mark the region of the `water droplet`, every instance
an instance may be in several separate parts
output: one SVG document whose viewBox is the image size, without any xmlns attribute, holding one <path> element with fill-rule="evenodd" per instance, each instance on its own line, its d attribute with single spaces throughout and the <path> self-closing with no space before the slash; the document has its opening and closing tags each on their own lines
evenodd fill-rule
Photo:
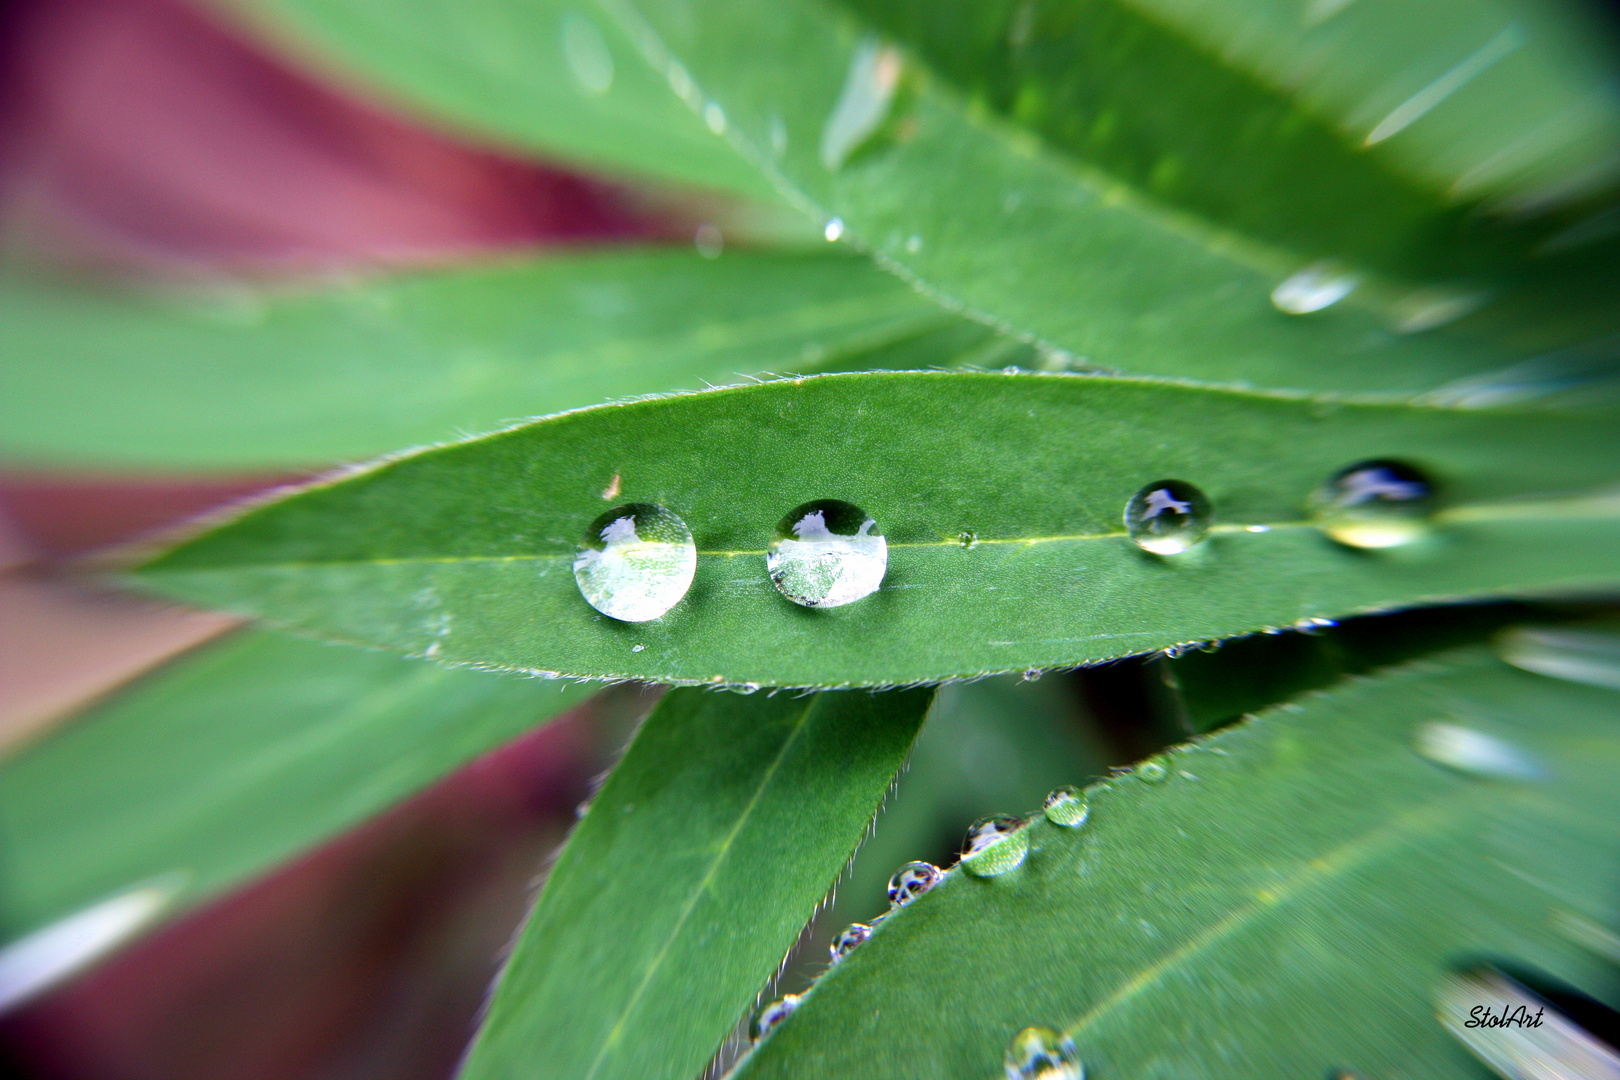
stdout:
<svg viewBox="0 0 1620 1080">
<path fill-rule="evenodd" d="M 1311 497 L 1311 509 L 1319 524 L 1332 539 L 1352 547 L 1371 549 L 1395 547 L 1415 541 L 1427 533 L 1435 502 L 1434 484 L 1419 470 L 1401 462 L 1381 459 L 1360 462 L 1344 468 L 1329 478 Z"/>
<path fill-rule="evenodd" d="M 772 115 L 768 124 L 768 140 L 773 157 L 781 158 L 787 150 L 789 137 L 785 123 L 779 115 Z"/>
<path fill-rule="evenodd" d="M 975 876 L 982 877 L 998 876 L 1019 867 L 1026 858 L 1029 848 L 1029 834 L 1022 819 L 1007 814 L 979 819 L 968 830 L 966 848 L 961 860 L 962 869 Z"/>
<path fill-rule="evenodd" d="M 962 531 L 957 538 L 962 547 L 970 549 L 975 547 L 979 544 L 979 539 L 977 533 L 972 531 Z"/>
<path fill-rule="evenodd" d="M 164 874 L 73 913 L 0 948 L 0 1013 L 27 1001 L 81 971 L 146 928 L 171 904 L 190 878 L 190 874 L 179 871 Z"/>
<path fill-rule="evenodd" d="M 1028 668 L 1022 674 L 1021 681 L 1026 682 L 1031 682 L 1036 681 L 1042 676 L 1043 672 L 1037 668 Z"/>
<path fill-rule="evenodd" d="M 605 94 L 611 88 L 615 71 L 612 55 L 598 27 L 587 17 L 575 11 L 567 11 L 561 17 L 561 42 L 565 60 L 574 79 L 587 94 L 598 96 Z"/>
<path fill-rule="evenodd" d="M 1358 284 L 1357 278 L 1340 265 L 1324 261 L 1312 264 L 1290 276 L 1274 288 L 1270 295 L 1273 306 L 1286 314 L 1301 315 L 1316 312 L 1332 306 L 1350 294 Z"/>
<path fill-rule="evenodd" d="M 1161 555 L 1175 555 L 1186 551 L 1199 543 L 1207 536 L 1212 516 L 1209 500 L 1194 485 L 1178 480 L 1161 480 L 1143 487 L 1127 504 L 1124 520 L 1131 539 L 1144 550 Z"/>
<path fill-rule="evenodd" d="M 637 653 L 642 651 L 647 647 L 643 644 L 637 644 L 632 646 L 632 652 Z"/>
<path fill-rule="evenodd" d="M 1436 991 L 1436 1013 L 1442 1025 L 1473 1055 L 1501 1076 L 1516 1078 L 1580 1078 L 1584 1080 L 1613 1080 L 1620 1077 L 1620 1054 L 1539 995 L 1490 967 L 1447 976 Z M 1479 1022 L 1482 1008 L 1492 1019 L 1519 1016 L 1536 1022 L 1493 1027 Z"/>
<path fill-rule="evenodd" d="M 886 893 L 892 905 L 900 908 L 933 888 L 941 878 L 941 871 L 931 863 L 916 861 L 902 865 L 889 880 Z"/>
<path fill-rule="evenodd" d="M 1267 533 L 1271 531 L 1271 526 L 1260 524 L 1246 525 L 1246 531 L 1252 533 Z"/>
<path fill-rule="evenodd" d="M 750 1036 L 756 1042 L 764 1038 L 797 1008 L 801 1000 L 799 995 L 790 994 L 761 1008 L 750 1023 Z"/>
<path fill-rule="evenodd" d="M 1160 783 L 1167 779 L 1169 772 L 1168 766 L 1162 758 L 1154 757 L 1141 762 L 1134 770 L 1135 775 L 1144 781 L 1151 783 Z"/>
<path fill-rule="evenodd" d="M 1006 1080 L 1084 1080 L 1084 1070 L 1072 1040 L 1061 1032 L 1045 1027 L 1028 1027 L 1016 1035 L 1008 1046 L 1004 1060 Z"/>
<path fill-rule="evenodd" d="M 1415 333 L 1437 328 L 1460 319 L 1482 307 L 1488 298 L 1485 294 L 1438 288 L 1417 290 L 1395 304 L 1396 328 L 1401 333 Z"/>
<path fill-rule="evenodd" d="M 1494 641 L 1496 654 L 1506 662 L 1521 669 L 1568 681 L 1620 690 L 1620 635 L 1574 629 L 1518 627 L 1500 633 Z"/>
<path fill-rule="evenodd" d="M 677 63 L 671 63 L 667 70 L 667 77 L 671 87 L 678 97 L 690 101 L 695 95 L 695 88 L 690 76 L 684 67 Z"/>
<path fill-rule="evenodd" d="M 1545 777 L 1545 772 L 1531 754 L 1506 740 L 1460 725 L 1435 721 L 1418 725 L 1413 745 L 1419 754 L 1439 764 L 1473 775 L 1491 778 L 1523 780 L 1537 780 Z"/>
<path fill-rule="evenodd" d="M 603 614 L 625 622 L 641 622 L 659 618 L 673 607 L 689 590 L 696 569 L 696 547 L 687 523 L 671 511 L 653 504 L 631 503 L 609 510 L 594 521 L 577 548 L 573 569 L 578 587 L 589 604 Z"/>
<path fill-rule="evenodd" d="M 716 259 L 723 252 L 724 244 L 724 239 L 720 229 L 711 224 L 705 224 L 698 227 L 694 236 L 694 245 L 699 255 L 707 259 Z"/>
<path fill-rule="evenodd" d="M 921 251 L 923 244 L 922 238 L 916 234 L 912 234 L 905 242 L 905 249 L 907 253 L 916 254 Z"/>
<path fill-rule="evenodd" d="M 824 237 L 829 242 L 837 242 L 843 235 L 845 227 L 841 218 L 835 217 L 829 219 L 824 228 Z"/>
<path fill-rule="evenodd" d="M 867 940 L 872 932 L 872 926 L 860 923 L 853 923 L 834 939 L 830 947 L 831 960 L 835 963 L 843 959 L 856 948 Z"/>
<path fill-rule="evenodd" d="M 713 134 L 720 135 L 726 131 L 726 119 L 723 109 L 718 103 L 708 102 L 703 111 L 703 116 L 706 125 Z"/>
<path fill-rule="evenodd" d="M 1057 825 L 1069 828 L 1080 827 L 1086 820 L 1089 813 L 1088 801 L 1084 792 L 1074 787 L 1067 786 L 1055 790 L 1047 796 L 1043 807 L 1043 811 L 1048 820 Z"/>
<path fill-rule="evenodd" d="M 869 139 L 888 115 L 901 74 L 902 62 L 899 52 L 891 46 L 881 46 L 875 39 L 865 38 L 856 45 L 841 93 L 823 129 L 820 148 L 821 161 L 830 171 L 840 168 L 854 151 Z"/>
<path fill-rule="evenodd" d="M 772 582 L 786 598 L 804 606 L 829 608 L 847 604 L 871 594 L 881 584 L 887 567 L 887 544 L 875 521 L 857 506 L 837 500 L 823 499 L 800 505 L 779 522 L 767 550 L 767 571 Z"/>
</svg>

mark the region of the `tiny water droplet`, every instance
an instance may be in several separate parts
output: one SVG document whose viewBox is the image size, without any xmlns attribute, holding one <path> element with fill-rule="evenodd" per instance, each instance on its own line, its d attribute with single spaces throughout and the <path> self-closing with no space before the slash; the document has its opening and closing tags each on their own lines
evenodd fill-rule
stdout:
<svg viewBox="0 0 1620 1080">
<path fill-rule="evenodd" d="M 904 247 L 907 253 L 916 254 L 921 251 L 923 245 L 923 241 L 920 235 L 912 234 L 906 239 Z"/>
<path fill-rule="evenodd" d="M 1004 1060 L 1006 1080 L 1084 1080 L 1084 1070 L 1073 1042 L 1069 1037 L 1051 1028 L 1031 1026 L 1018 1033 L 1009 1044 Z"/>
<path fill-rule="evenodd" d="M 695 94 L 695 87 L 686 69 L 678 63 L 671 63 L 667 70 L 667 77 L 671 87 L 678 97 L 684 100 L 691 101 Z"/>
<path fill-rule="evenodd" d="M 637 644 L 632 646 L 632 653 L 643 651 L 646 647 L 644 644 Z"/>
<path fill-rule="evenodd" d="M 587 17 L 575 11 L 567 11 L 561 17 L 561 38 L 565 61 L 574 79 L 587 94 L 598 96 L 605 94 L 611 88 L 615 71 L 612 55 L 598 27 Z"/>
<path fill-rule="evenodd" d="M 757 1042 L 763 1039 L 797 1008 L 801 1000 L 799 995 L 790 994 L 761 1008 L 750 1023 L 750 1035 L 753 1041 Z"/>
<path fill-rule="evenodd" d="M 1303 315 L 1326 309 L 1348 296 L 1358 284 L 1357 278 L 1340 265 L 1325 260 L 1310 265 L 1290 276 L 1274 288 L 1270 295 L 1272 303 L 1278 310 L 1288 314 Z"/>
<path fill-rule="evenodd" d="M 1070 785 L 1053 790 L 1046 798 L 1043 807 L 1043 814 L 1054 824 L 1068 828 L 1074 828 L 1083 825 L 1089 815 L 1089 807 L 1087 797 L 1083 791 Z"/>
<path fill-rule="evenodd" d="M 872 926 L 860 923 L 853 923 L 834 939 L 830 947 L 831 960 L 835 963 L 843 959 L 861 944 L 865 942 L 872 932 Z"/>
<path fill-rule="evenodd" d="M 914 861 L 902 865 L 889 880 L 886 893 L 892 905 L 900 908 L 933 888 L 941 878 L 941 870 L 928 862 Z"/>
<path fill-rule="evenodd" d="M 979 539 L 977 533 L 972 531 L 962 531 L 957 538 L 962 547 L 970 549 L 975 547 L 979 544 Z"/>
<path fill-rule="evenodd" d="M 696 547 L 688 526 L 677 514 L 654 504 L 632 503 L 609 510 L 594 521 L 577 547 L 573 570 L 580 592 L 589 604 L 604 615 L 626 622 L 641 622 L 659 618 L 673 607 L 689 590 L 696 568 Z"/>
<path fill-rule="evenodd" d="M 713 134 L 719 135 L 724 134 L 726 127 L 726 119 L 723 109 L 718 103 L 710 102 L 705 106 L 703 113 L 705 124 Z"/>
<path fill-rule="evenodd" d="M 768 124 L 768 139 L 772 155 L 777 158 L 781 158 L 787 150 L 789 137 L 785 123 L 781 116 L 772 114 Z"/>
<path fill-rule="evenodd" d="M 1026 858 L 1029 848 L 1029 834 L 1022 819 L 1008 815 L 998 815 L 980 819 L 971 826 L 967 834 L 966 849 L 961 859 L 962 869 L 975 876 L 984 877 L 998 876 L 1019 867 Z"/>
<path fill-rule="evenodd" d="M 1021 681 L 1026 682 L 1030 682 L 1037 681 L 1043 673 L 1039 668 L 1030 668 L 1023 671 Z"/>
<path fill-rule="evenodd" d="M 1433 721 L 1420 724 L 1415 732 L 1414 747 L 1419 754 L 1439 764 L 1473 775 L 1490 778 L 1521 780 L 1536 780 L 1545 778 L 1545 771 L 1531 754 L 1508 741 L 1462 725 Z"/>
<path fill-rule="evenodd" d="M 821 162 L 830 170 L 837 170 L 846 162 L 850 155 L 869 139 L 882 124 L 889 112 L 901 74 L 902 60 L 898 50 L 890 46 L 883 46 L 869 36 L 856 44 L 840 95 L 823 129 L 820 147 Z"/>
<path fill-rule="evenodd" d="M 1311 497 L 1310 508 L 1320 527 L 1333 539 L 1348 546 L 1366 549 L 1392 548 L 1412 542 L 1427 535 L 1436 500 L 1434 486 L 1424 473 L 1412 466 L 1394 460 L 1376 459 L 1353 464 L 1332 475 Z"/>
<path fill-rule="evenodd" d="M 1210 503 L 1204 494 L 1192 484 L 1176 480 L 1161 480 L 1143 487 L 1127 504 L 1124 519 L 1130 537 L 1140 548 L 1159 555 L 1174 555 L 1187 551 L 1206 538 L 1212 518 Z"/>
<path fill-rule="evenodd" d="M 871 594 L 881 585 L 887 567 L 887 544 L 875 521 L 857 506 L 837 500 L 825 499 L 802 504 L 785 516 L 777 526 L 767 550 L 767 571 L 772 582 L 787 599 L 804 606 L 828 608 L 848 604 Z"/>
<path fill-rule="evenodd" d="M 1271 526 L 1262 524 L 1253 524 L 1246 527 L 1246 531 L 1252 533 L 1267 533 L 1271 531 Z"/>
<path fill-rule="evenodd" d="M 1620 690 L 1620 634 L 1560 628 L 1515 627 L 1499 634 L 1493 643 L 1498 656 L 1507 663 L 1524 670 L 1568 681 Z"/>
<path fill-rule="evenodd" d="M 828 220 L 824 228 L 824 237 L 829 242 L 837 242 L 843 235 L 845 227 L 841 218 L 835 217 Z"/>
<path fill-rule="evenodd" d="M 706 259 L 716 259 L 722 254 L 724 247 L 724 239 L 721 230 L 712 224 L 705 224 L 698 227 L 694 236 L 694 245 L 699 255 Z"/>
<path fill-rule="evenodd" d="M 1167 764 L 1160 757 L 1154 757 L 1141 762 L 1134 770 L 1135 775 L 1145 782 L 1154 783 L 1160 783 L 1168 778 L 1169 772 Z"/>
<path fill-rule="evenodd" d="M 1620 1077 L 1620 1052 L 1598 1038 L 1549 1001 L 1491 967 L 1480 967 L 1468 972 L 1448 974 L 1436 991 L 1436 1013 L 1440 1023 L 1467 1051 L 1504 1078 L 1578 1078 L 1582 1080 L 1615 1080 Z M 1491 1018 L 1527 1017 L 1535 1022 L 1490 1026 L 1480 1022 L 1481 1011 Z"/>
</svg>

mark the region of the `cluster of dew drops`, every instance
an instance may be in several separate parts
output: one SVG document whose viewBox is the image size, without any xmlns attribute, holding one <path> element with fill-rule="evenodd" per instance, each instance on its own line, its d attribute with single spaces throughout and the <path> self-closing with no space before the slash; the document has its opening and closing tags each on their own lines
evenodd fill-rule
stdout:
<svg viewBox="0 0 1620 1080">
<path fill-rule="evenodd" d="M 1023 864 L 1031 844 L 1026 820 L 1008 814 L 982 818 L 970 827 L 958 866 L 975 877 L 995 878 Z M 1016 1035 L 1006 1051 L 1005 1065 L 1007 1080 L 1083 1080 L 1083 1068 L 1072 1040 L 1052 1028 L 1031 1026 Z M 890 910 L 870 924 L 854 923 L 841 932 L 830 945 L 831 964 L 839 964 L 864 942 L 885 919 L 939 884 L 945 872 L 930 863 L 918 861 L 904 864 L 892 876 L 887 887 Z M 1086 822 L 1090 808 L 1084 792 L 1072 786 L 1054 790 L 1044 801 L 1043 814 L 1052 825 L 1075 830 Z M 757 1044 L 797 1008 L 802 997 L 789 994 L 761 1008 L 750 1024 L 750 1035 Z"/>
<path fill-rule="evenodd" d="M 573 572 L 583 598 L 600 613 L 624 622 L 644 622 L 662 617 L 686 595 L 696 574 L 697 552 L 691 529 L 674 511 L 649 503 L 629 503 L 605 512 L 590 525 L 576 551 Z M 860 600 L 878 590 L 887 570 L 887 543 L 875 520 L 858 506 L 835 499 L 819 499 L 796 507 L 778 522 L 766 551 L 766 576 L 786 599 L 809 608 L 833 608 Z M 1435 503 L 1434 483 L 1417 468 L 1399 461 L 1382 459 L 1359 462 L 1336 472 L 1311 495 L 1310 508 L 1320 528 L 1339 543 L 1358 548 L 1389 548 L 1409 543 L 1425 534 Z M 1171 557 L 1190 551 L 1206 540 L 1214 520 L 1211 502 L 1197 486 L 1181 480 L 1162 480 L 1146 485 L 1130 499 L 1123 513 L 1127 533 L 1137 546 L 1153 555 Z M 963 532 L 958 540 L 965 548 L 981 543 L 976 533 Z M 1268 525 L 1250 525 L 1249 531 L 1268 531 Z"/>
</svg>

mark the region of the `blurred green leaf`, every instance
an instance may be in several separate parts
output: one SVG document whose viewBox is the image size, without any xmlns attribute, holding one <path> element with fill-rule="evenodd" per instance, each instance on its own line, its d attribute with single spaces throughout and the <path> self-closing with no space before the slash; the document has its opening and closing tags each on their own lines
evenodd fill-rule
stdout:
<svg viewBox="0 0 1620 1080">
<path fill-rule="evenodd" d="M 1613 889 L 1620 796 L 1620 695 L 1514 671 L 1472 648 L 1313 696 L 1167 756 L 1168 778 L 1154 784 L 1142 771 L 1092 787 L 1086 824 L 1072 831 L 1035 818 L 1025 863 L 999 878 L 979 879 L 956 873 L 899 913 L 818 982 L 795 1013 L 739 1067 L 738 1080 L 807 1076 L 998 1076 L 1007 1042 L 1027 1025 L 1056 1027 L 1072 1035 L 1090 1076 L 1260 1076 L 1473 1076 L 1470 1058 L 1434 1017 L 1434 988 L 1452 966 L 1483 958 L 1512 963 L 1601 994 L 1610 977 L 1603 960 L 1562 927 L 1620 925 Z"/>
<path fill-rule="evenodd" d="M 753 696 L 677 689 L 649 717 L 565 847 L 527 924 L 462 1074 L 469 1080 L 535 1076 L 563 1078 L 686 1078 L 698 1075 L 787 952 L 856 848 L 924 719 L 933 691 L 835 692 L 801 696 Z"/>
<path fill-rule="evenodd" d="M 414 663 L 390 656 L 247 630 L 198 650 L 138 682 L 0 767 L 0 924 L 7 938 L 19 936 L 122 888 L 166 873 L 185 883 L 175 907 L 188 907 L 256 875 L 393 804 L 474 757 L 582 702 L 589 688 Z"/>
<path fill-rule="evenodd" d="M 267 287 L 208 293 L 109 291 L 7 276 L 0 289 L 0 456 L 24 464 L 257 469 L 326 465 L 504 426 L 512 420 L 639 394 L 735 381 L 739 372 L 820 370 L 850 364 L 892 367 L 882 350 L 924 347 L 931 364 L 984 345 L 991 332 L 941 312 L 891 277 L 847 256 L 726 253 L 713 260 L 678 250 L 579 254 L 354 282 L 306 291 Z"/>
<path fill-rule="evenodd" d="M 665 681 L 819 685 L 885 685 L 1075 664 L 1354 612 L 1481 594 L 1594 586 L 1620 577 L 1619 503 L 1606 489 L 1620 472 L 1607 415 L 1352 405 L 1143 380 L 932 373 L 875 373 L 800 379 L 581 411 L 490 437 L 389 461 L 258 508 L 144 566 L 145 582 L 189 601 L 241 610 L 321 635 L 496 667 Z M 615 476 L 614 499 L 666 505 L 689 522 L 700 550 L 695 584 L 682 602 L 657 622 L 609 621 L 583 602 L 571 572 L 574 551 Z M 780 597 L 765 574 L 763 550 L 779 518 L 804 500 L 844 498 L 872 513 L 889 541 L 888 578 L 873 597 L 833 610 L 804 609 Z M 1381 553 L 1339 548 L 1301 517 L 1308 494 L 1334 469 L 1374 456 L 1409 460 L 1437 477 L 1446 506 L 1429 541 Z M 1208 544 L 1177 558 L 1150 557 L 1121 534 L 1122 509 L 1140 486 L 1169 476 L 1197 482 L 1213 501 L 1218 523 Z"/>
</svg>

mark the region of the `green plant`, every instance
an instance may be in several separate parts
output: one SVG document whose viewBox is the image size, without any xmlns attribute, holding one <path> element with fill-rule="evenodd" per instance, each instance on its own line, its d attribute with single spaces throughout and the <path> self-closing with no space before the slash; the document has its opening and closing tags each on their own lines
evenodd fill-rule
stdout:
<svg viewBox="0 0 1620 1080">
<path fill-rule="evenodd" d="M 253 319 L 229 321 L 196 297 L 88 295 L 14 271 L 2 294 L 4 449 L 14 460 L 265 469 L 389 455 L 249 508 L 129 567 L 128 582 L 302 635 L 417 657 L 325 649 L 258 629 L 193 658 L 5 765 L 6 921 L 18 939 L 138 882 L 174 911 L 260 872 L 582 697 L 592 679 L 672 683 L 566 845 L 501 981 L 463 1076 L 696 1077 L 722 1048 L 853 853 L 942 684 L 1152 655 L 1187 743 L 1085 789 L 1085 814 L 1039 813 L 893 913 L 737 1063 L 738 1076 L 994 1076 L 1021 1028 L 1059 1028 L 1095 1076 L 1462 1076 L 1509 1051 L 1434 1017 L 1481 957 L 1615 1003 L 1620 647 L 1598 601 L 1620 581 L 1620 445 L 1613 439 L 1620 130 L 1610 27 L 1591 11 L 1547 3 L 1271 3 L 600 0 L 592 5 L 502 0 L 235 0 L 238 17 L 398 99 L 506 145 L 648 180 L 725 192 L 735 221 L 807 216 L 812 230 L 738 228 L 736 250 L 565 255 L 256 298 Z M 625 622 L 593 612 L 576 581 L 579 538 L 602 511 L 629 502 L 671 509 L 696 539 L 692 586 L 664 617 Z M 794 506 L 831 497 L 870 511 L 886 541 L 884 588 L 826 611 L 787 602 L 765 569 L 773 526 Z M 1134 544 L 1125 507 L 1155 486 L 1190 534 Z M 62 358 L 118 358 L 83 395 L 63 396 Z M 534 684 L 419 662 L 580 680 Z M 226 695 L 245 722 L 223 731 L 208 720 Z M 744 370 L 750 383 L 673 395 Z M 410 769 L 378 758 L 409 740 Z"/>
</svg>

